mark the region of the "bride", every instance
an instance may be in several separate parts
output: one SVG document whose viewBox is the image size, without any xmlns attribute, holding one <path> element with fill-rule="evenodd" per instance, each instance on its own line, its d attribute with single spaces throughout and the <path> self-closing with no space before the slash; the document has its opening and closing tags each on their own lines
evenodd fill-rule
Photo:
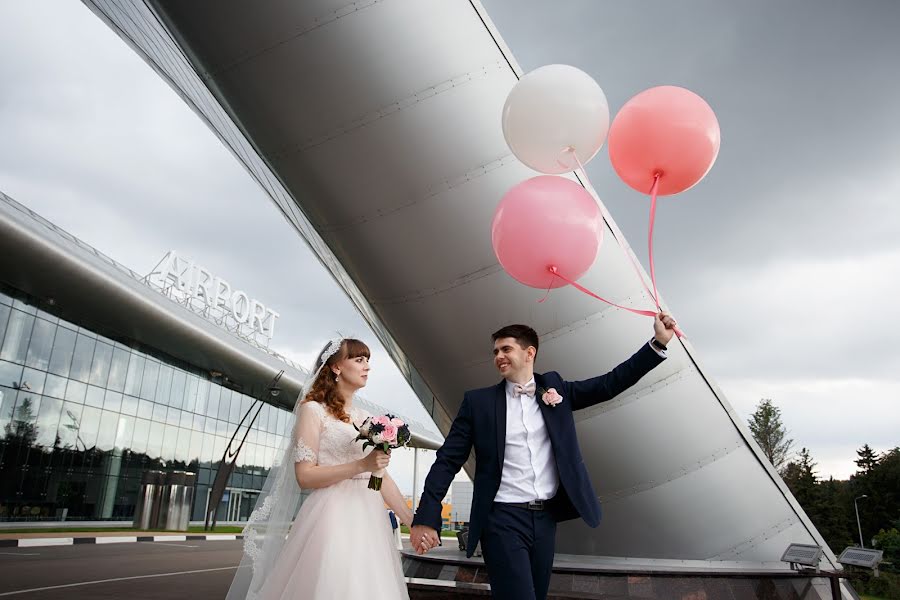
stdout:
<svg viewBox="0 0 900 600">
<path fill-rule="evenodd" d="M 244 554 L 226 600 L 322 600 L 364 597 L 370 600 L 409 599 L 385 504 L 394 511 L 402 523 L 409 525 L 414 518 L 395 482 L 385 473 L 380 493 L 367 488 L 370 473 L 388 466 L 390 456 L 376 449 L 365 455 L 353 424 L 360 425 L 369 414 L 354 406 L 354 394 L 367 383 L 370 349 L 357 339 L 334 339 L 323 350 L 295 408 L 280 461 L 273 466 L 244 531 Z M 309 493 L 298 512 L 301 488 Z"/>
</svg>

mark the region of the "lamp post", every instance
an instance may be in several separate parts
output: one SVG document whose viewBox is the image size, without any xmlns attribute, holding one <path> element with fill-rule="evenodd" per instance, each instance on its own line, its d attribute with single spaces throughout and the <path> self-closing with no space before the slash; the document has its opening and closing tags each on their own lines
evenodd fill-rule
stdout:
<svg viewBox="0 0 900 600">
<path fill-rule="evenodd" d="M 863 538 L 862 534 L 857 503 L 857 500 L 867 498 L 867 495 L 863 495 L 854 499 L 854 504 L 856 515 L 860 540 L 860 548 L 864 548 Z"/>
</svg>

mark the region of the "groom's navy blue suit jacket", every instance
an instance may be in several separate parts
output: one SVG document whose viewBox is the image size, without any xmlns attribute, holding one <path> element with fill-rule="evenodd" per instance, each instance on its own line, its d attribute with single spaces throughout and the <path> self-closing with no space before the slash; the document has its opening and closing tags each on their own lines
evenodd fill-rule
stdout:
<svg viewBox="0 0 900 600">
<path fill-rule="evenodd" d="M 483 526 L 500 485 L 506 441 L 506 380 L 496 385 L 466 392 L 458 413 L 428 475 L 413 525 L 426 525 L 441 531 L 441 503 L 453 479 L 474 449 L 476 465 L 467 549 L 467 555 L 472 556 Z M 554 388 L 564 399 L 557 407 L 546 406 L 536 394 L 554 453 L 560 484 L 557 494 L 548 504 L 550 512 L 558 522 L 581 517 L 591 528 L 599 525 L 601 509 L 582 458 L 577 440 L 573 412 L 612 399 L 633 384 L 664 360 L 646 343 L 638 352 L 607 374 L 582 381 L 567 382 L 556 372 L 535 375 L 537 390 Z"/>
</svg>

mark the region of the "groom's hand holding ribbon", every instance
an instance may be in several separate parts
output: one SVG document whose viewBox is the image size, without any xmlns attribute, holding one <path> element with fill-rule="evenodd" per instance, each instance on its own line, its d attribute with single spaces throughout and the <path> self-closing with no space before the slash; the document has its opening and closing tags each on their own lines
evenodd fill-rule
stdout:
<svg viewBox="0 0 900 600">
<path fill-rule="evenodd" d="M 654 329 L 655 339 L 664 347 L 666 346 L 676 332 L 677 327 L 677 323 L 673 317 L 669 314 L 664 312 L 660 312 L 655 316 Z"/>
</svg>

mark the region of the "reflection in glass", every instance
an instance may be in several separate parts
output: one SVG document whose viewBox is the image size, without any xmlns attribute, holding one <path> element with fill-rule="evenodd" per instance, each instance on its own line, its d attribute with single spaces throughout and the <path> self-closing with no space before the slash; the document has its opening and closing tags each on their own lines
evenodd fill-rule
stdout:
<svg viewBox="0 0 900 600">
<path fill-rule="evenodd" d="M 175 370 L 171 389 L 169 405 L 179 408 L 182 408 L 184 400 L 186 377 L 186 373 L 180 370 Z"/>
<path fill-rule="evenodd" d="M 228 389 L 223 388 L 221 394 L 218 413 L 217 416 L 219 420 L 228 420 L 229 411 L 232 400 L 232 391 Z"/>
<path fill-rule="evenodd" d="M 160 456 L 163 460 L 169 461 L 174 460 L 178 434 L 178 430 L 177 426 L 167 425 L 165 427 L 162 448 Z"/>
<path fill-rule="evenodd" d="M 199 381 L 199 385 L 196 406 L 195 404 L 194 412 L 198 414 L 205 414 L 209 394 L 210 384 L 209 380 L 201 379 Z"/>
<path fill-rule="evenodd" d="M 127 374 L 129 357 L 131 355 L 126 350 L 116 347 L 113 352 L 107 387 L 119 392 L 124 391 L 125 379 Z"/>
<path fill-rule="evenodd" d="M 178 427 L 178 436 L 176 445 L 175 460 L 180 461 L 186 464 L 190 462 L 189 452 L 190 446 L 191 430 Z"/>
<path fill-rule="evenodd" d="M 220 396 L 223 388 L 218 385 L 211 385 L 207 407 L 205 415 L 213 417 L 217 417 L 220 401 Z"/>
<path fill-rule="evenodd" d="M 54 375 L 48 374 L 44 386 L 44 394 L 58 398 L 65 398 L 65 393 L 67 381 L 65 378 Z"/>
<path fill-rule="evenodd" d="M 8 305 L 0 303 L 0 342 L 2 342 L 4 338 L 6 331 L 6 327 L 11 309 Z"/>
<path fill-rule="evenodd" d="M 96 344 L 96 340 L 83 334 L 79 334 L 76 343 L 71 367 L 69 376 L 74 379 L 85 382 L 89 381 L 94 350 Z"/>
<path fill-rule="evenodd" d="M 166 417 L 166 423 L 169 425 L 178 426 L 180 421 L 182 412 L 180 409 L 173 407 L 169 407 Z"/>
<path fill-rule="evenodd" d="M 97 449 L 104 452 L 111 451 L 115 444 L 118 422 L 119 418 L 118 414 L 109 411 L 103 410 L 96 444 Z"/>
<path fill-rule="evenodd" d="M 47 376 L 44 372 L 29 368 L 25 368 L 22 374 L 21 379 L 20 386 L 24 389 L 34 392 L 36 394 L 43 394 L 44 384 Z"/>
<path fill-rule="evenodd" d="M 152 421 L 159 423 L 165 423 L 168 409 L 167 407 L 161 404 L 153 404 Z"/>
<path fill-rule="evenodd" d="M 120 450 L 128 449 L 131 447 L 132 437 L 134 432 L 135 420 L 133 417 L 121 416 L 119 418 L 116 432 L 115 447 Z"/>
<path fill-rule="evenodd" d="M 65 399 L 69 401 L 82 403 L 85 402 L 85 397 L 88 386 L 80 381 L 68 380 L 66 390 Z M 100 390 L 101 394 L 100 398 L 102 399 L 102 390 Z"/>
<path fill-rule="evenodd" d="M 168 405 L 170 404 L 171 387 L 173 375 L 173 369 L 168 365 L 160 365 L 160 369 L 158 379 L 158 383 L 156 393 L 156 401 Z"/>
<path fill-rule="evenodd" d="M 24 313 L 18 310 L 12 310 L 8 321 L 6 333 L 0 353 L 0 359 L 21 364 L 25 361 L 27 348 L 33 324 L 35 317 Z"/>
<path fill-rule="evenodd" d="M 129 364 L 126 378 L 125 393 L 134 396 L 139 396 L 140 392 L 144 366 L 145 359 L 136 353 L 132 353 Z"/>
<path fill-rule="evenodd" d="M 140 397 L 145 399 L 152 400 L 156 400 L 156 393 L 160 364 L 157 362 L 148 358 L 145 365 L 144 374 L 141 386 Z"/>
<path fill-rule="evenodd" d="M 106 390 L 103 408 L 109 411 L 120 412 L 122 408 L 123 395 L 120 393 Z"/>
<path fill-rule="evenodd" d="M 147 400 L 140 400 L 138 405 L 138 409 L 137 416 L 140 418 L 150 420 L 153 414 L 153 409 L 154 403 Z"/>
<path fill-rule="evenodd" d="M 60 420 L 60 416 L 63 404 L 61 400 L 45 397 L 41 401 L 40 410 L 37 421 L 37 433 L 36 444 L 45 447 L 51 448 L 57 445 L 57 431 Z"/>
<path fill-rule="evenodd" d="M 83 409 L 82 405 L 64 401 L 59 424 L 58 433 L 60 440 L 60 447 L 74 449 L 80 451 L 86 450 L 86 446 L 81 442 L 78 436 L 82 415 Z"/>
<path fill-rule="evenodd" d="M 130 396 L 124 396 L 122 400 L 122 407 L 121 412 L 126 415 L 133 416 L 137 415 L 138 409 L 138 399 Z"/>
<path fill-rule="evenodd" d="M 82 329 L 18 301 L 19 310 L 9 307 L 0 291 L 0 356 L 0 419 L 0 519 L 54 519 L 60 509 L 68 509 L 68 520 L 105 518 L 131 520 L 143 470 L 186 468 L 204 474 L 208 486 L 237 422 L 255 400 L 210 381 L 203 373 L 181 370 Z M 259 488 L 264 480 L 250 473 L 263 472 L 262 463 L 272 463 L 274 432 L 283 430 L 287 413 L 265 405 L 249 436 L 229 486 Z M 202 515 L 205 498 L 198 496 L 192 511 Z"/>
<path fill-rule="evenodd" d="M 106 393 L 103 388 L 90 385 L 87 388 L 87 393 L 85 397 L 84 402 L 86 405 L 98 408 L 102 408 L 104 405 L 104 398 Z"/>
<path fill-rule="evenodd" d="M 49 372 L 65 377 L 69 375 L 77 334 L 75 332 L 63 327 L 58 327 L 54 341 L 50 361 Z"/>
<path fill-rule="evenodd" d="M 43 319 L 39 318 L 35 320 L 27 353 L 25 364 L 30 367 L 36 368 L 45 371 L 49 368 L 50 358 L 57 326 Z"/>
<path fill-rule="evenodd" d="M 134 432 L 131 447 L 132 451 L 136 453 L 146 453 L 151 424 L 148 420 L 137 418 L 134 423 Z"/>
<path fill-rule="evenodd" d="M 152 422 L 150 426 L 150 432 L 147 445 L 147 455 L 151 458 L 159 458 L 161 453 L 163 442 L 163 436 L 165 429 L 165 424 L 157 422 Z"/>
<path fill-rule="evenodd" d="M 195 430 L 190 431 L 190 443 L 188 452 L 189 462 L 191 463 L 200 462 L 201 458 L 201 454 L 204 433 L 203 435 L 202 431 Z"/>
<path fill-rule="evenodd" d="M 14 297 L 12 304 L 13 308 L 19 309 L 23 312 L 32 315 L 36 314 L 36 307 L 26 303 L 20 299 Z"/>
<path fill-rule="evenodd" d="M 202 438 L 202 444 L 200 458 L 201 456 L 201 463 L 212 464 L 214 460 L 213 456 L 214 442 L 214 436 L 210 433 L 204 432 Z"/>
<path fill-rule="evenodd" d="M 83 408 L 78 435 L 79 441 L 85 448 L 90 449 L 95 447 L 100 426 L 101 410 L 91 407 L 86 406 Z"/>
<path fill-rule="evenodd" d="M 95 349 L 93 359 L 89 381 L 90 384 L 105 387 L 107 384 L 113 352 L 113 346 L 102 342 L 98 342 Z"/>
<path fill-rule="evenodd" d="M 0 384 L 9 387 L 18 387 L 22 379 L 23 367 L 17 364 L 5 361 L 0 361 Z"/>
<path fill-rule="evenodd" d="M 37 436 L 36 425 L 37 416 L 40 409 L 40 400 L 20 392 L 15 395 L 16 399 L 14 406 L 10 412 L 9 421 L 4 427 L 5 441 L 10 445 L 19 444 L 23 446 L 30 447 L 34 445 Z"/>
<path fill-rule="evenodd" d="M 0 438 L 5 437 L 7 433 L 6 429 L 12 418 L 16 401 L 17 393 L 14 389 L 0 386 Z"/>
</svg>

